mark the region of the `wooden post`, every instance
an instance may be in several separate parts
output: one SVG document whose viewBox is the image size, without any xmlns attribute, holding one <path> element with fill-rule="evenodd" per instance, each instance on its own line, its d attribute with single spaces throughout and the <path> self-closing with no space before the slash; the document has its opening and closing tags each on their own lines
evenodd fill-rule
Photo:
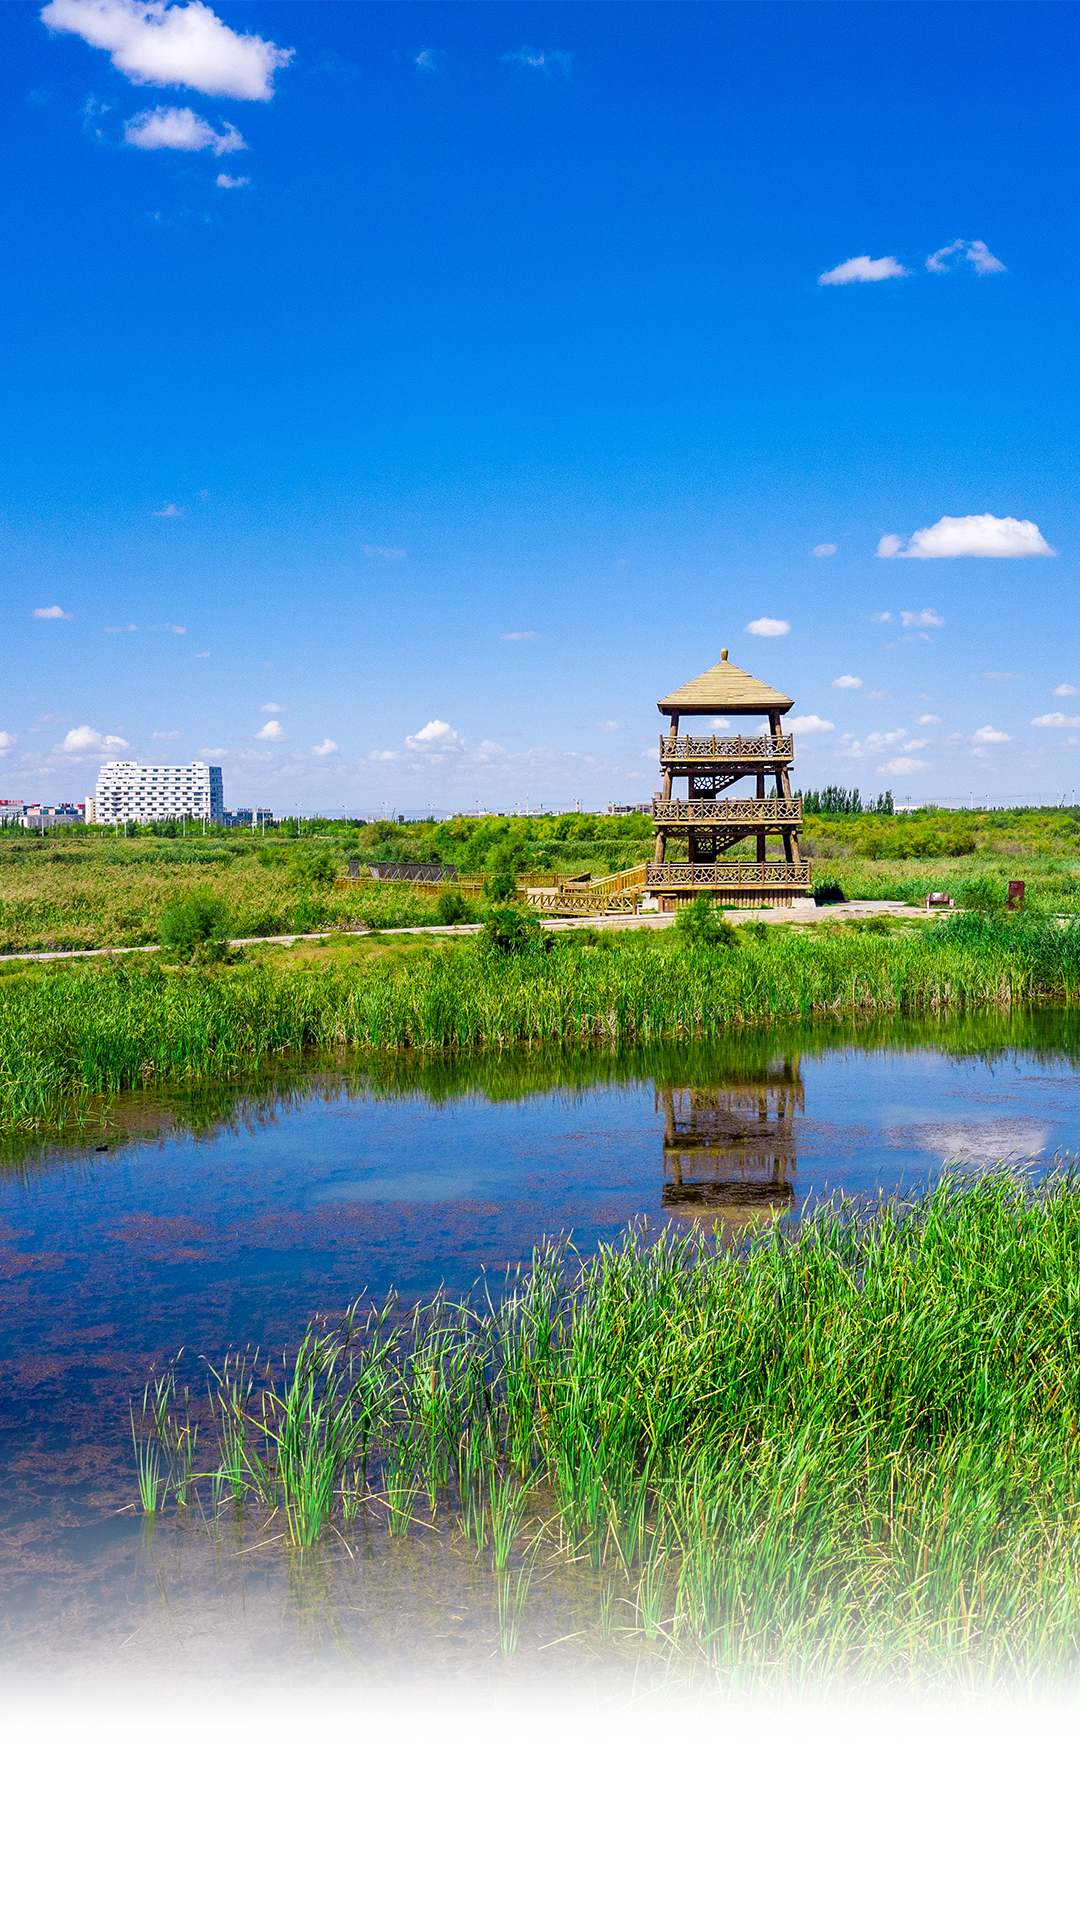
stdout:
<svg viewBox="0 0 1080 1920">
<path fill-rule="evenodd" d="M 662 826 L 657 833 L 655 848 L 655 861 L 660 864 L 666 859 L 667 830 Z M 663 803 L 670 802 L 672 787 L 672 772 L 669 764 L 663 771 L 661 798 Z M 668 740 L 669 747 L 674 745 L 678 735 L 679 716 L 677 712 L 670 717 Z"/>
</svg>

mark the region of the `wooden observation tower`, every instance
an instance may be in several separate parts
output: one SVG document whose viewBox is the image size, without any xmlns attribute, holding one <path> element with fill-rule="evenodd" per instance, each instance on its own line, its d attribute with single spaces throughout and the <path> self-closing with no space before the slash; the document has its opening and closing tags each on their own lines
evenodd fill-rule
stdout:
<svg viewBox="0 0 1080 1920">
<path fill-rule="evenodd" d="M 655 859 L 646 866 L 646 886 L 662 908 L 671 908 L 706 890 L 723 903 L 735 905 L 788 905 L 810 889 L 810 866 L 799 858 L 798 832 L 802 822 L 801 801 L 792 797 L 789 770 L 793 762 L 793 737 L 781 731 L 781 718 L 794 702 L 730 662 L 725 648 L 718 664 L 658 702 L 659 711 L 670 719 L 669 732 L 659 740 L 663 789 L 654 797 Z M 755 733 L 679 735 L 682 717 L 732 717 L 741 723 L 760 717 L 766 724 Z M 721 858 L 747 838 L 756 841 L 756 858 Z M 753 795 L 722 799 L 720 795 L 747 778 L 756 782 Z M 686 840 L 686 859 L 668 860 L 668 840 L 677 836 Z M 768 858 L 769 835 L 781 837 L 784 858 Z M 686 797 L 673 795 L 673 784 L 686 780 Z"/>
</svg>

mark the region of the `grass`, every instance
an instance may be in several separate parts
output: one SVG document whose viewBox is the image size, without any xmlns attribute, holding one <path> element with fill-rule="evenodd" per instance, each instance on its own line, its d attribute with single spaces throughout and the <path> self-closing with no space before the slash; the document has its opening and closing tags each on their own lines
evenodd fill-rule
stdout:
<svg viewBox="0 0 1080 1920">
<path fill-rule="evenodd" d="M 8 954 L 151 945 L 158 941 L 164 924 L 193 901 L 210 897 L 219 925 L 237 938 L 345 928 L 360 925 L 423 925 L 433 917 L 432 902 L 406 886 L 348 885 L 345 858 L 272 860 L 263 845 L 239 834 L 235 840 L 125 841 L 106 837 L 8 844 L 11 835 L 0 835 L 0 952 Z"/>
<path fill-rule="evenodd" d="M 147 945 L 156 941 L 165 914 L 200 887 L 210 887 L 234 936 L 329 930 L 362 922 L 380 927 L 424 925 L 437 916 L 435 900 L 403 885 L 345 884 L 347 860 L 454 862 L 462 873 L 517 875 L 617 871 L 652 856 L 654 836 L 649 818 L 568 815 L 545 818 L 459 818 L 441 823 L 310 823 L 303 836 L 214 831 L 167 839 L 144 828 L 129 840 L 95 829 L 63 830 L 43 837 L 0 831 L 0 953 Z M 813 861 L 815 884 L 838 883 L 846 897 L 918 900 L 931 890 L 956 894 L 978 880 L 991 885 L 1003 900 L 1008 879 L 1023 879 L 1038 910 L 1073 913 L 1080 907 L 1080 809 L 1051 807 L 944 812 L 926 809 L 910 815 L 806 815 L 802 852 Z"/>
<path fill-rule="evenodd" d="M 87 963 L 0 976 L 0 1128 L 66 1125 L 98 1097 L 133 1089 L 222 1081 L 307 1050 L 365 1058 L 390 1052 L 434 1054 L 466 1049 L 497 1051 L 537 1044 L 580 1047 L 584 1041 L 614 1046 L 722 1035 L 733 1029 L 801 1019 L 1006 1005 L 1050 996 L 1067 1003 L 1080 993 L 1080 929 L 1027 915 L 997 922 L 972 915 L 929 924 L 899 936 L 852 927 L 806 930 L 790 927 L 723 947 L 696 947 L 657 935 L 630 934 L 596 946 L 556 940 L 551 949 L 501 955 L 469 937 L 433 938 L 403 953 L 405 942 L 359 942 L 346 962 L 332 948 L 286 967 L 252 961 L 239 966 L 168 969 L 156 963 Z"/>
<path fill-rule="evenodd" d="M 239 1381 L 219 1442 L 222 1456 L 246 1448 L 239 1499 L 254 1511 L 279 1501 L 296 1545 L 378 1510 L 403 1534 L 425 1495 L 431 1526 L 457 1540 L 466 1534 L 491 1576 L 503 1653 L 517 1645 L 537 1555 L 576 1560 L 597 1589 L 597 1641 L 616 1635 L 706 1672 L 724 1686 L 1037 1686 L 1077 1669 L 1080 1631 L 1080 1178 L 1063 1170 L 1034 1187 L 1006 1172 L 944 1181 L 911 1204 L 819 1210 L 792 1233 L 766 1232 L 729 1249 L 702 1238 L 625 1239 L 579 1267 L 564 1247 L 538 1249 L 531 1271 L 506 1304 L 479 1314 L 438 1301 L 399 1330 L 385 1313 L 308 1330 L 292 1363 L 262 1370 L 257 1394 L 247 1389 L 262 1363 L 228 1363 L 220 1375 Z"/>
</svg>

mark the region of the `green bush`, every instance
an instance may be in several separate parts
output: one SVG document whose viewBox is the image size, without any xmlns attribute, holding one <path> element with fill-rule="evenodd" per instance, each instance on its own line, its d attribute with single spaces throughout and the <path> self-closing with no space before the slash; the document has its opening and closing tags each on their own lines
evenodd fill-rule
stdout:
<svg viewBox="0 0 1080 1920">
<path fill-rule="evenodd" d="M 516 883 L 512 872 L 505 870 L 490 874 L 486 879 L 483 888 L 483 898 L 487 903 L 498 904 L 513 902 L 517 894 Z"/>
<path fill-rule="evenodd" d="M 674 929 L 677 938 L 689 944 L 701 946 L 729 946 L 735 944 L 736 936 L 734 929 L 705 895 L 701 893 L 688 905 L 680 909 L 675 916 Z"/>
<path fill-rule="evenodd" d="M 972 879 L 960 889 L 956 903 L 967 910 L 982 913 L 1002 912 L 1006 906 L 1005 890 L 987 874 Z"/>
<path fill-rule="evenodd" d="M 290 863 L 291 875 L 294 884 L 307 889 L 312 887 L 325 888 L 333 885 L 338 871 L 333 855 L 324 848 L 312 854 L 295 854 Z"/>
<path fill-rule="evenodd" d="M 460 891 L 448 888 L 440 891 L 435 904 L 435 918 L 438 923 L 445 925 L 457 924 L 470 920 L 470 911 Z"/>
<path fill-rule="evenodd" d="M 542 950 L 550 944 L 543 934 L 538 917 L 533 913 L 511 906 L 495 906 L 485 917 L 484 923 L 477 938 L 482 947 L 505 955 Z"/>
<path fill-rule="evenodd" d="M 229 918 L 224 902 L 208 888 L 197 888 L 175 899 L 166 909 L 160 925 L 159 937 L 162 947 L 177 958 L 190 961 L 194 959 L 213 960 L 224 957 L 230 932 Z"/>
</svg>

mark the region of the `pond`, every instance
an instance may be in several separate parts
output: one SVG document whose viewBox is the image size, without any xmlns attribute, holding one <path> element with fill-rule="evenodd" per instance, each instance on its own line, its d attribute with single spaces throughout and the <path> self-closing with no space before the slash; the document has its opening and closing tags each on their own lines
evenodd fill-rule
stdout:
<svg viewBox="0 0 1080 1920">
<path fill-rule="evenodd" d="M 429 1062 L 385 1058 L 364 1070 L 325 1062 L 242 1087 L 120 1099 L 72 1140 L 7 1142 L 0 1172 L 0 1286 L 6 1357 L 0 1401 L 4 1478 L 0 1569 L 5 1656 L 14 1671 L 58 1673 L 117 1663 L 123 1670 L 218 1674 L 354 1662 L 370 1673 L 482 1672 L 499 1642 L 491 1580 L 467 1542 L 419 1524 L 392 1545 L 375 1528 L 297 1568 L 270 1538 L 201 1514 L 144 1523 L 135 1511 L 129 1412 L 150 1373 L 182 1353 L 179 1372 L 196 1386 L 230 1347 L 281 1354 L 316 1313 L 338 1314 L 354 1299 L 497 1296 L 539 1240 L 568 1234 L 583 1256 L 627 1227 L 734 1232 L 768 1219 L 790 1219 L 826 1194 L 906 1191 L 949 1164 L 1046 1166 L 1080 1151 L 1080 1015 L 1048 1010 L 845 1028 L 824 1023 L 642 1052 L 531 1053 Z M 593 1575 L 562 1563 L 549 1572 L 522 1628 L 522 1665 L 620 1664 L 590 1633 L 598 1593 Z"/>
</svg>

